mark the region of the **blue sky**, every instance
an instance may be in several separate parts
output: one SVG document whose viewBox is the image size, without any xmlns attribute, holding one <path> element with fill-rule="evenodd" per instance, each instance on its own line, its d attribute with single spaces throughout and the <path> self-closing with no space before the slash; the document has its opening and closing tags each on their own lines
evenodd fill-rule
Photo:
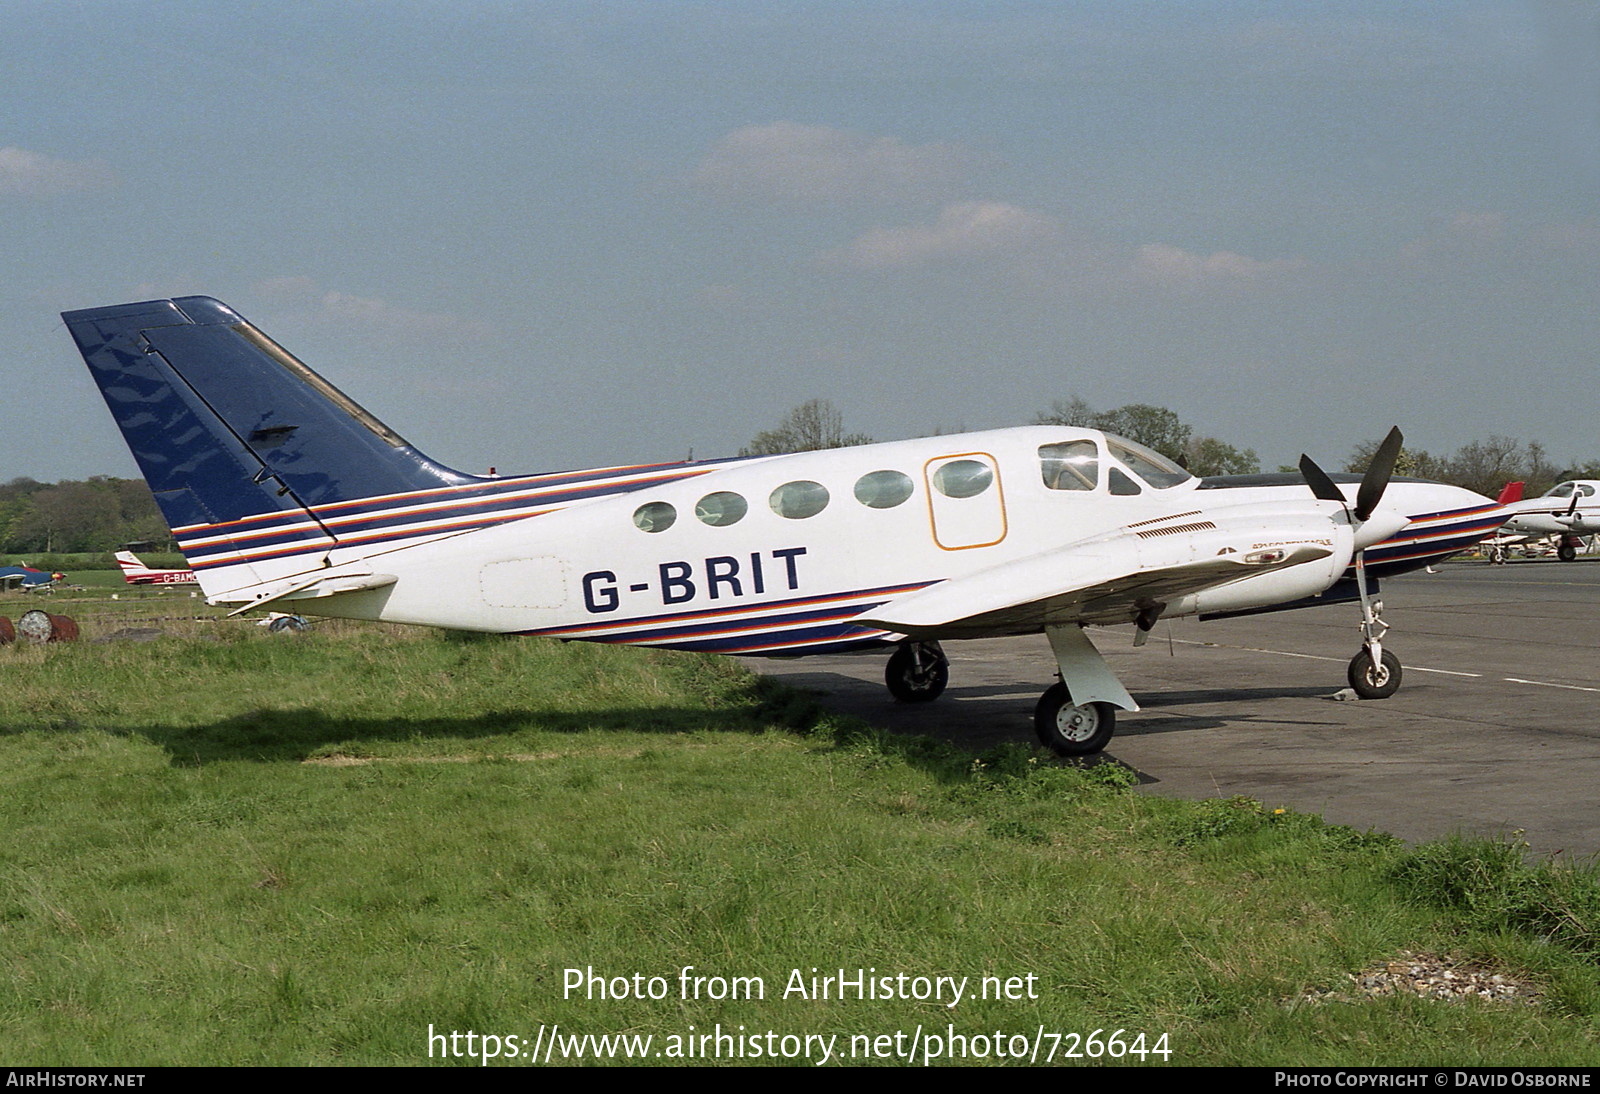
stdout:
<svg viewBox="0 0 1600 1094">
<path fill-rule="evenodd" d="M 527 471 L 729 454 L 800 401 L 831 398 L 851 428 L 882 439 L 1026 423 L 1056 399 L 1164 404 L 1201 431 L 1258 451 L 1269 468 L 1309 451 L 1328 466 L 1397 423 L 1413 445 L 1440 454 L 1495 432 L 1544 443 L 1557 463 L 1600 458 L 1594 366 L 1600 319 L 1600 9 L 1581 3 L 485 3 L 82 3 L 0 0 L 0 325 L 10 349 L 0 363 L 13 410 L 0 434 L 0 479 L 136 473 L 57 316 L 67 309 L 189 293 L 222 298 L 432 456 L 468 471 Z"/>
</svg>

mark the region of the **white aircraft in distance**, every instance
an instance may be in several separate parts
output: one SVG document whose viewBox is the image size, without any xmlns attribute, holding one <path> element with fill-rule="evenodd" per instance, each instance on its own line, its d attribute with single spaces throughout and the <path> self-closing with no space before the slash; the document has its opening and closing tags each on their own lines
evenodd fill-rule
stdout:
<svg viewBox="0 0 1600 1094">
<path fill-rule="evenodd" d="M 1557 557 L 1564 562 L 1575 561 L 1583 536 L 1600 533 L 1600 480 L 1572 480 L 1558 484 L 1542 496 L 1530 499 L 1520 499 L 1520 484 L 1509 484 L 1501 497 L 1509 503 L 1509 518 L 1501 531 L 1502 535 L 1517 535 L 1527 537 L 1558 536 Z"/>
<path fill-rule="evenodd" d="M 114 556 L 128 584 L 139 585 L 157 584 L 157 585 L 197 583 L 197 577 L 194 571 L 186 569 L 153 569 L 148 567 L 130 550 L 123 549 L 116 552 Z"/>
<path fill-rule="evenodd" d="M 1304 457 L 1301 473 L 1199 479 L 1142 446 L 1089 429 L 1039 425 L 787 455 L 485 478 L 451 470 L 429 459 L 224 304 L 201 296 L 70 311 L 63 316 L 210 603 L 472 630 L 762 656 L 890 647 L 888 689 L 907 702 L 937 698 L 949 678 L 940 640 L 1042 632 L 1048 637 L 1062 678 L 1036 704 L 1038 737 L 1062 755 L 1095 753 L 1112 737 L 1116 709 L 1138 710 L 1083 630 L 1086 625 L 1134 623 L 1138 645 L 1160 617 L 1221 615 L 1360 599 L 1362 641 L 1348 676 L 1363 697 L 1392 695 L 1402 676 L 1368 577 L 1418 569 L 1472 545 L 1504 523 L 1502 507 L 1460 487 L 1390 477 L 1401 436 L 1392 430 L 1364 476 L 1330 476 Z"/>
</svg>

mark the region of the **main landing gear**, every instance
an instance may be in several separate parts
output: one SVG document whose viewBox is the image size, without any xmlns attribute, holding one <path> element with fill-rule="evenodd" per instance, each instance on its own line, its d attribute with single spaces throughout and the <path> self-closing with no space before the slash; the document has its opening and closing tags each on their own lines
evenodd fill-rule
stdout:
<svg viewBox="0 0 1600 1094">
<path fill-rule="evenodd" d="M 1034 718 L 1035 731 L 1041 743 L 1059 755 L 1068 756 L 1086 755 L 1103 750 L 1112 737 L 1115 727 L 1115 707 L 1107 702 L 1074 703 L 1068 687 L 1059 681 L 1046 690 L 1037 703 Z"/>
<path fill-rule="evenodd" d="M 896 700 L 907 703 L 929 702 L 938 698 L 947 687 L 949 676 L 949 662 L 937 642 L 906 641 L 901 643 L 888 660 L 885 675 L 886 686 Z"/>
<path fill-rule="evenodd" d="M 1115 678 L 1080 626 L 1047 626 L 1046 630 L 1063 679 L 1045 691 L 1035 708 L 1035 730 L 1041 743 L 1062 756 L 1083 756 L 1103 750 L 1115 731 L 1116 709 L 1138 710 L 1137 706 Z M 949 662 L 936 642 L 909 640 L 902 642 L 888 660 L 884 679 L 890 692 L 900 702 L 919 703 L 933 701 L 945 690 L 949 676 Z"/>
</svg>

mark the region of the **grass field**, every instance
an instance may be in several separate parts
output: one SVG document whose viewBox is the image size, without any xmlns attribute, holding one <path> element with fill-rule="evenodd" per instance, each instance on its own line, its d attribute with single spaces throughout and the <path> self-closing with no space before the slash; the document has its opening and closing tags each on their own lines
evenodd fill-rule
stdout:
<svg viewBox="0 0 1600 1094">
<path fill-rule="evenodd" d="M 650 1064 L 710 1054 L 811 1063 L 923 1062 L 1010 1063 L 1038 1048 L 1038 1061 L 1203 1064 L 1598 1064 L 1600 891 L 1591 872 L 1528 867 L 1513 846 L 1447 843 L 1414 849 L 1251 802 L 1176 803 L 1127 794 L 1120 768 L 1072 769 L 1015 747 L 979 757 L 829 719 L 802 698 L 719 658 L 326 623 L 298 637 L 225 621 L 181 593 L 110 597 L 107 591 L 4 599 L 0 615 L 38 606 L 79 619 L 84 642 L 0 648 L 0 957 L 6 975 L 0 1064 L 476 1064 L 490 1047 L 528 1063 L 566 1036 L 625 1035 Z M 1523 983 L 1537 998 L 1510 1003 L 1366 995 L 1349 977 L 1412 952 Z M 811 998 L 812 977 L 866 975 L 878 997 Z M 617 1057 L 622 1046 L 587 1043 L 571 1051 Z M 942 998 L 884 998 L 924 988 Z"/>
</svg>

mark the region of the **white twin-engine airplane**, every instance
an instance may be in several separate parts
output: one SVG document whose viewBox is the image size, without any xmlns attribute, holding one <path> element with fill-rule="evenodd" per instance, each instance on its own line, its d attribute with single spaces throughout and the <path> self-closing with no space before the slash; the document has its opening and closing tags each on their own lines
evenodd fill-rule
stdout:
<svg viewBox="0 0 1600 1094">
<path fill-rule="evenodd" d="M 1503 532 L 1530 537 L 1558 536 L 1557 556 L 1562 561 L 1575 561 L 1582 536 L 1600 533 L 1600 480 L 1573 480 L 1560 483 L 1542 496 L 1530 499 L 1512 499 Z"/>
<path fill-rule="evenodd" d="M 934 700 L 949 679 L 940 640 L 1045 632 L 1062 675 L 1036 705 L 1038 737 L 1062 755 L 1095 753 L 1111 739 L 1116 709 L 1139 709 L 1084 633 L 1085 625 L 1134 623 L 1137 645 L 1161 616 L 1231 614 L 1359 598 L 1363 647 L 1351 663 L 1350 682 L 1364 697 L 1391 695 L 1401 678 L 1368 577 L 1419 568 L 1476 543 L 1504 522 L 1503 508 L 1467 490 L 1420 480 L 1389 480 L 1401 438 L 1393 431 L 1364 477 L 1330 477 L 1304 457 L 1301 473 L 1197 479 L 1151 450 L 1090 429 L 1025 427 L 779 456 L 484 478 L 435 464 L 218 300 L 188 297 L 68 312 L 62 315 L 211 603 L 484 631 L 769 657 L 890 646 L 887 686 L 902 701 Z"/>
</svg>

